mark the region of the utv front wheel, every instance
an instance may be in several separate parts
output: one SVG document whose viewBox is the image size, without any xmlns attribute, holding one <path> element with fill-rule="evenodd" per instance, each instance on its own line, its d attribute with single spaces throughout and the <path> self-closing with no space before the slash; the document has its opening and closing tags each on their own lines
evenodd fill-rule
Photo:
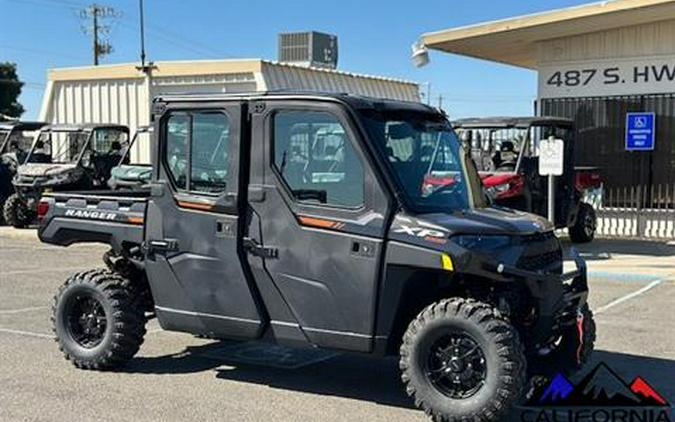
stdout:
<svg viewBox="0 0 675 422">
<path fill-rule="evenodd" d="M 520 397 L 526 382 L 526 362 L 522 344 L 515 328 L 490 305 L 470 299 L 452 298 L 430 305 L 413 320 L 405 333 L 400 351 L 400 367 L 407 392 L 414 400 L 416 405 L 422 409 L 437 422 L 462 421 L 496 421 L 506 414 Z"/>
<path fill-rule="evenodd" d="M 33 222 L 33 214 L 23 199 L 17 193 L 10 195 L 3 205 L 3 215 L 6 223 L 16 228 L 24 228 Z"/>
<path fill-rule="evenodd" d="M 579 204 L 578 213 L 574 225 L 569 227 L 569 232 L 570 240 L 575 243 L 587 243 L 592 241 L 595 235 L 597 224 L 597 220 L 595 211 L 591 205 L 583 202 Z"/>
<path fill-rule="evenodd" d="M 132 290 L 129 281 L 107 270 L 91 270 L 73 275 L 62 286 L 54 299 L 52 322 L 57 341 L 66 358 L 79 368 L 90 369 L 108 369 L 118 367 L 133 357 L 139 349 L 146 331 L 144 314 L 132 296 Z"/>
</svg>

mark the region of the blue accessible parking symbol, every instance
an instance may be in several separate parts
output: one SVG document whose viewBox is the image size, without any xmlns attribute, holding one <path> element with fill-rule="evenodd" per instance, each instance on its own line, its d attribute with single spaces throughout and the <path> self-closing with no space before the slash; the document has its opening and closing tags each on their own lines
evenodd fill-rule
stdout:
<svg viewBox="0 0 675 422">
<path fill-rule="evenodd" d="M 656 125 L 655 113 L 651 112 L 632 112 L 627 114 L 626 123 L 625 148 L 628 151 L 649 151 L 654 150 Z"/>
</svg>

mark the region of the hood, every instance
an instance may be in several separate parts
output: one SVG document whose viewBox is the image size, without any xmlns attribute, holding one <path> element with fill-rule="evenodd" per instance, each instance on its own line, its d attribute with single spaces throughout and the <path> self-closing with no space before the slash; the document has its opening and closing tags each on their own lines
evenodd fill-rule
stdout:
<svg viewBox="0 0 675 422">
<path fill-rule="evenodd" d="M 112 169 L 111 173 L 111 177 L 117 180 L 132 181 L 146 181 L 150 179 L 152 172 L 152 166 L 132 165 L 121 165 Z"/>
<path fill-rule="evenodd" d="M 555 228 L 552 223 L 540 216 L 520 211 L 498 207 L 491 207 L 459 211 L 452 214 L 437 213 L 420 215 L 420 219 L 444 228 L 452 234 L 479 234 L 512 235 L 527 235 L 551 231 Z"/>
<path fill-rule="evenodd" d="M 30 163 L 19 166 L 17 173 L 22 176 L 37 177 L 49 177 L 68 172 L 76 168 L 76 164 L 64 164 L 42 163 Z"/>
</svg>

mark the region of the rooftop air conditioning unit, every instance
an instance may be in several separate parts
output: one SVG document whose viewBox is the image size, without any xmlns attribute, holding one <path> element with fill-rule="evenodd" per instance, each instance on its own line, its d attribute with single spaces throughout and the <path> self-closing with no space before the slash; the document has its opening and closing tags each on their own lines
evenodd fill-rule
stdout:
<svg viewBox="0 0 675 422">
<path fill-rule="evenodd" d="M 337 36 L 313 31 L 308 32 L 283 33 L 279 34 L 279 61 L 303 66 L 334 69 L 337 67 L 338 53 L 338 47 Z"/>
</svg>

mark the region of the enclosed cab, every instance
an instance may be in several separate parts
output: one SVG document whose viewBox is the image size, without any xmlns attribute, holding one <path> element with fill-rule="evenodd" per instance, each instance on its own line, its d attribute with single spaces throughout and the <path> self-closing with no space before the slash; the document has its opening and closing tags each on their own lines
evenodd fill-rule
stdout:
<svg viewBox="0 0 675 422">
<path fill-rule="evenodd" d="M 227 339 L 256 340 L 301 347 L 320 347 L 381 356 L 399 355 L 402 378 L 416 404 L 438 419 L 496 421 L 521 397 L 530 374 L 580 368 L 593 350 L 594 324 L 586 302 L 588 291 L 584 261 L 573 253 L 577 269 L 563 274 L 561 245 L 545 218 L 489 205 L 469 154 L 442 113 L 421 104 L 337 94 L 290 93 L 275 94 L 168 96 L 154 100 L 155 135 L 152 176 L 147 189 L 94 194 L 50 193 L 40 203 L 40 239 L 58 245 L 96 241 L 112 246 L 105 258 L 108 268 L 75 273 L 56 294 L 53 321 L 59 344 L 66 356 L 78 367 L 101 369 L 120 366 L 139 350 L 147 317 L 156 316 L 162 328 Z M 430 190 L 424 187 L 431 176 L 453 179 L 441 188 Z"/>
<path fill-rule="evenodd" d="M 8 224 L 18 227 L 24 227 L 34 221 L 38 200 L 44 191 L 69 191 L 99 189 L 106 186 L 111 170 L 120 160 L 123 150 L 129 142 L 129 130 L 127 126 L 112 124 L 98 124 L 66 125 L 60 124 L 44 126 L 35 138 L 24 160 L 19 167 L 13 180 L 15 193 L 9 197 L 3 208 L 4 217 Z"/>
<path fill-rule="evenodd" d="M 547 176 L 539 176 L 539 142 L 544 139 L 559 139 L 563 141 L 564 149 L 563 175 L 556 178 L 554 206 L 555 224 L 557 228 L 569 228 L 570 238 L 576 242 L 587 242 L 593 239 L 596 227 L 596 219 L 594 209 L 590 203 L 601 187 L 601 180 L 597 168 L 574 168 L 574 158 L 576 131 L 572 120 L 556 117 L 489 117 L 456 120 L 453 124 L 475 164 L 487 191 L 497 204 L 503 206 L 547 216 L 548 192 Z M 448 182 L 446 178 L 436 178 L 429 183 L 428 189 L 434 189 Z"/>
</svg>

